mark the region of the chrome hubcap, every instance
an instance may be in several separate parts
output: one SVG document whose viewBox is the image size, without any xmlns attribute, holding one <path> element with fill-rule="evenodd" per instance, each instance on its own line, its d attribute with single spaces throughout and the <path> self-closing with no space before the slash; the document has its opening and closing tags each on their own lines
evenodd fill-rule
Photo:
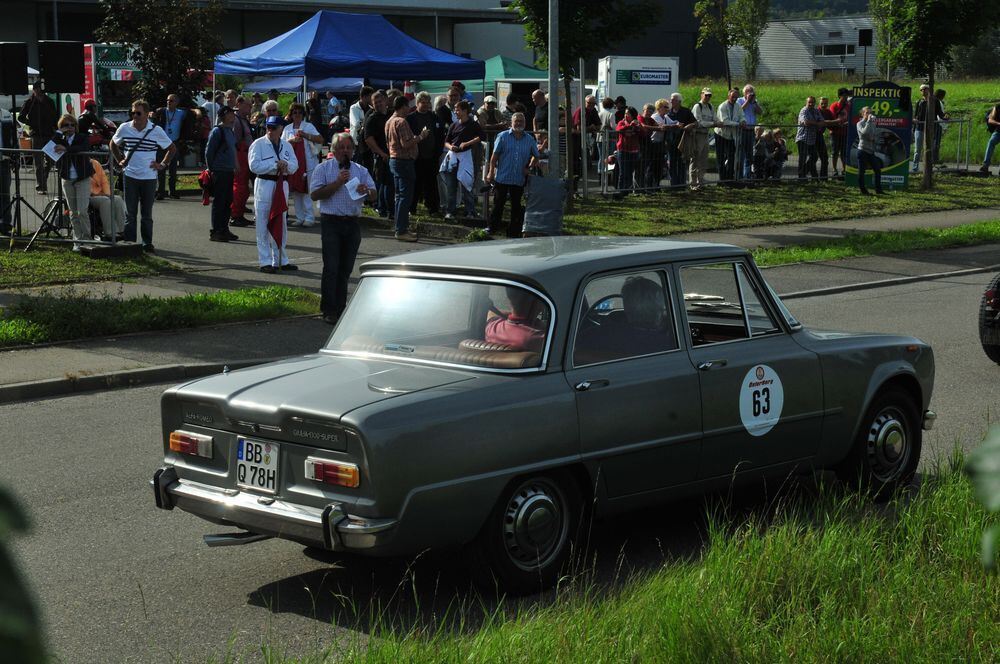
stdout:
<svg viewBox="0 0 1000 664">
<path fill-rule="evenodd" d="M 868 438 L 868 452 L 871 471 L 877 479 L 883 482 L 893 480 L 906 465 L 910 451 L 907 428 L 904 415 L 892 406 L 882 410 L 875 418 L 870 428 Z"/>
<path fill-rule="evenodd" d="M 516 566 L 524 570 L 535 570 L 545 566 L 560 553 L 568 535 L 568 525 L 566 520 L 565 499 L 558 487 L 546 479 L 539 478 L 523 483 L 514 493 L 506 506 L 503 523 L 503 543 L 509 558 Z"/>
</svg>

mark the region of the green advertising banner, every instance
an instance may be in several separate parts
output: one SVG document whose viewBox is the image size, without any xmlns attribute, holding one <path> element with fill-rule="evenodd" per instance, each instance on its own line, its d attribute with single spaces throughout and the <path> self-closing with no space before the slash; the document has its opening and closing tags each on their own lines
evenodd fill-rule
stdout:
<svg viewBox="0 0 1000 664">
<path fill-rule="evenodd" d="M 912 133 L 912 117 L 911 88 L 899 86 L 888 81 L 877 81 L 853 88 L 850 106 L 847 145 L 847 153 L 844 157 L 845 166 L 845 184 L 850 187 L 858 187 L 858 142 L 857 123 L 860 119 L 860 110 L 867 106 L 876 118 L 877 136 L 875 142 L 875 153 L 882 163 L 882 186 L 887 189 L 906 188 L 909 177 L 909 162 Z M 873 187 L 873 174 L 866 171 L 866 187 Z"/>
</svg>

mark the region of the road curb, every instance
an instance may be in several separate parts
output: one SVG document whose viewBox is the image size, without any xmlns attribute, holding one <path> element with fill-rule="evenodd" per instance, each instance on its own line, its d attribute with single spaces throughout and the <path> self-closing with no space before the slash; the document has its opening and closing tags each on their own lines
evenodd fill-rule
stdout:
<svg viewBox="0 0 1000 664">
<path fill-rule="evenodd" d="M 1000 272 L 1000 263 L 988 266 L 943 272 L 892 278 L 825 288 L 779 294 L 782 300 L 799 299 L 837 294 L 849 292 L 896 286 L 925 281 L 930 281 L 954 277 L 993 272 Z"/>
<path fill-rule="evenodd" d="M 222 372 L 225 368 L 238 369 L 283 359 L 284 357 L 260 358 L 259 359 L 190 364 L 179 364 L 163 365 L 80 376 L 69 375 L 59 378 L 0 385 L 0 404 L 70 395 L 84 392 L 133 387 L 141 385 L 172 381 L 181 381 Z"/>
</svg>

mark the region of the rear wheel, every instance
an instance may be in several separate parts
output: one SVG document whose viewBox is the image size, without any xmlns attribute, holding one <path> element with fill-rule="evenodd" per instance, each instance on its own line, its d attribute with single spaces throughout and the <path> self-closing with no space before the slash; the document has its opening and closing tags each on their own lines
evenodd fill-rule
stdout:
<svg viewBox="0 0 1000 664">
<path fill-rule="evenodd" d="M 982 346 L 987 357 L 994 362 L 1000 364 L 1000 275 L 996 275 L 991 282 L 981 298 L 979 313 L 979 333 Z"/>
<path fill-rule="evenodd" d="M 838 470 L 841 479 L 878 498 L 885 497 L 911 481 L 920 458 L 922 434 L 919 424 L 918 408 L 911 395 L 898 388 L 889 388 L 878 394 L 866 413 L 850 454 Z"/>
<path fill-rule="evenodd" d="M 565 471 L 522 478 L 512 483 L 500 497 L 476 541 L 475 545 L 481 564 L 477 570 L 481 583 L 488 589 L 495 589 L 515 595 L 523 595 L 544 590 L 556 582 L 570 558 L 578 530 L 581 512 L 580 491 L 574 479 Z"/>
</svg>

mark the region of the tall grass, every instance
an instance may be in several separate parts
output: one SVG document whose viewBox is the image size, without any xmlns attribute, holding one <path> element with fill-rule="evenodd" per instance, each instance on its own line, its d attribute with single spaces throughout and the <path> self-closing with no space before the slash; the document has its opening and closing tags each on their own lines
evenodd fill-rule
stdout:
<svg viewBox="0 0 1000 664">
<path fill-rule="evenodd" d="M 377 620 L 362 634 L 300 660 L 291 660 L 270 644 L 262 651 L 267 661 L 456 662 L 935 662 L 993 662 L 1000 656 L 1000 582 L 980 567 L 977 550 L 980 535 L 991 519 L 975 501 L 958 459 L 952 459 L 924 478 L 919 488 L 881 507 L 828 486 L 813 492 L 793 492 L 761 509 L 735 515 L 719 510 L 710 516 L 706 541 L 702 551 L 608 587 L 583 574 L 569 581 L 552 597 L 497 609 L 464 600 L 451 618 L 401 629 L 394 621 Z"/>
</svg>

